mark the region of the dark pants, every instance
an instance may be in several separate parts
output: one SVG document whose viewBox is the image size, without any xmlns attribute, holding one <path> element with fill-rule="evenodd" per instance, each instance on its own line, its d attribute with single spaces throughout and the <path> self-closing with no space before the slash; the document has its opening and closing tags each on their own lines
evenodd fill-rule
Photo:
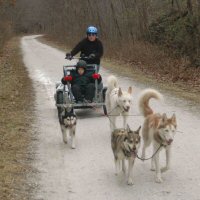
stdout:
<svg viewBox="0 0 200 200">
<path fill-rule="evenodd" d="M 77 102 L 78 101 L 83 101 L 83 97 L 87 100 L 92 101 L 94 97 L 95 93 L 95 84 L 93 83 L 91 83 L 85 86 L 81 86 L 74 84 L 76 85 L 72 85 L 71 90 L 72 88 L 72 92 Z"/>
</svg>

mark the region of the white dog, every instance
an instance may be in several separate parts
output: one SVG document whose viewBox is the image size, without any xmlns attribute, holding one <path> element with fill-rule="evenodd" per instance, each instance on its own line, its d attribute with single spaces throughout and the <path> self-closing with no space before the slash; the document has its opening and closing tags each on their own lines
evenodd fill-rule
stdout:
<svg viewBox="0 0 200 200">
<path fill-rule="evenodd" d="M 153 149 L 155 154 L 152 159 L 151 166 L 151 170 L 156 171 L 156 177 L 155 182 L 160 183 L 163 181 L 161 175 L 161 173 L 166 171 L 170 168 L 171 152 L 171 148 L 177 126 L 175 113 L 173 114 L 171 118 L 167 118 L 167 116 L 164 112 L 162 115 L 158 113 L 154 113 L 152 109 L 151 109 L 149 105 L 149 101 L 151 98 L 160 99 L 162 98 L 162 96 L 158 91 L 151 89 L 148 89 L 144 90 L 140 98 L 139 102 L 139 106 L 142 113 L 145 118 L 143 126 L 142 133 L 144 143 L 142 153 L 142 158 L 145 158 L 145 150 L 152 142 L 153 144 Z M 160 167 L 159 158 L 159 154 L 161 149 L 163 149 L 163 147 L 166 151 L 166 166 L 162 168 Z"/>
<path fill-rule="evenodd" d="M 120 115 L 124 116 L 123 117 L 123 128 L 125 129 L 127 125 L 127 118 L 129 114 L 130 109 L 132 100 L 131 93 L 132 95 L 132 87 L 130 87 L 128 88 L 128 92 L 124 91 L 123 92 L 119 86 L 118 88 L 117 78 L 114 76 L 112 75 L 108 77 L 107 81 L 108 87 L 106 93 L 106 98 L 105 103 L 106 101 L 106 106 L 108 114 L 110 121 L 111 132 L 115 130 L 116 128 L 116 117 Z"/>
</svg>

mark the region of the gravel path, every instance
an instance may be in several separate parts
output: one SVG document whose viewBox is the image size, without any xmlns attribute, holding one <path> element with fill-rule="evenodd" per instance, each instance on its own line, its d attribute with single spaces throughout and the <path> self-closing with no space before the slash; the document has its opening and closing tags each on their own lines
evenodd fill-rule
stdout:
<svg viewBox="0 0 200 200">
<path fill-rule="evenodd" d="M 178 121 L 178 129 L 173 148 L 172 169 L 163 175 L 164 181 L 161 185 L 154 182 L 154 173 L 150 171 L 150 161 L 142 162 L 137 160 L 134 167 L 134 186 L 127 186 L 125 177 L 121 173 L 118 177 L 114 175 L 114 165 L 113 156 L 110 143 L 109 122 L 107 118 L 103 115 L 103 110 L 83 110 L 77 111 L 78 118 L 77 133 L 77 148 L 73 150 L 67 145 L 62 142 L 61 132 L 59 126 L 55 104 L 53 97 L 54 91 L 54 83 L 62 78 L 62 65 L 68 62 L 63 58 L 65 53 L 39 42 L 35 38 L 38 36 L 25 36 L 21 41 L 25 64 L 34 83 L 34 87 L 36 94 L 36 100 L 37 120 L 35 125 L 38 130 L 38 136 L 37 155 L 35 163 L 35 167 L 40 171 L 38 182 L 39 188 L 35 195 L 35 199 L 56 200 L 114 200 L 127 200 L 131 199 L 152 200 L 166 199 L 177 200 L 185 199 L 196 200 L 200 199 L 200 166 L 199 162 L 200 158 L 200 149 L 199 145 L 200 137 L 200 119 L 199 108 L 195 107 L 185 102 L 170 96 L 170 94 L 164 94 L 164 102 L 151 101 L 151 105 L 155 111 L 161 112 L 165 112 L 169 115 L 176 113 Z M 132 129 L 136 129 L 143 122 L 143 118 L 137 114 L 139 114 L 137 103 L 140 91 L 148 86 L 144 84 L 139 84 L 125 77 L 118 76 L 115 74 L 118 78 L 122 88 L 127 89 L 129 85 L 134 87 L 132 114 L 137 116 L 129 117 L 129 124 Z M 101 67 L 101 72 L 105 86 L 106 84 L 106 79 L 110 72 Z M 119 118 L 118 125 L 120 127 L 122 123 Z M 151 148 L 149 148 L 149 155 L 151 155 Z M 164 158 L 160 161 L 164 164 Z"/>
</svg>

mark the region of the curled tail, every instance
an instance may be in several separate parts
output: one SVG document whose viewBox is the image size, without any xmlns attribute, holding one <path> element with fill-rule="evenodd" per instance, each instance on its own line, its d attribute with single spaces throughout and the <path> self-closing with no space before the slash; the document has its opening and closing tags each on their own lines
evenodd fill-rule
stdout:
<svg viewBox="0 0 200 200">
<path fill-rule="evenodd" d="M 144 117 L 145 117 L 153 113 L 153 111 L 150 107 L 149 104 L 149 100 L 152 98 L 158 99 L 162 99 L 162 95 L 157 91 L 153 89 L 145 89 L 142 93 L 139 99 L 139 107 L 141 112 Z"/>
<path fill-rule="evenodd" d="M 108 77 L 107 82 L 107 86 L 108 90 L 107 88 L 108 91 L 112 91 L 113 89 L 118 87 L 118 85 L 117 78 L 114 76 L 112 75 Z"/>
</svg>

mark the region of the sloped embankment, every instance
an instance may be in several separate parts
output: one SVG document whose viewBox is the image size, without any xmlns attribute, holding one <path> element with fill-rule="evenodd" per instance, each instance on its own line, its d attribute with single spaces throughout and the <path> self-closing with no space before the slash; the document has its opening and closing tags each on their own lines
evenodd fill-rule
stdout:
<svg viewBox="0 0 200 200">
<path fill-rule="evenodd" d="M 19 46 L 20 42 L 19 38 L 14 38 L 7 43 L 1 56 L 0 57 L 0 139 L 0 200 L 14 199 L 16 200 L 31 199 L 31 192 L 34 186 L 32 182 L 27 182 L 27 178 L 33 175 L 34 171 L 31 165 L 33 158 L 33 144 L 30 142 L 33 141 L 33 133 L 31 125 L 34 119 L 33 116 L 33 111 L 34 95 L 31 81 L 28 76 L 28 72 L 23 64 Z"/>
</svg>

